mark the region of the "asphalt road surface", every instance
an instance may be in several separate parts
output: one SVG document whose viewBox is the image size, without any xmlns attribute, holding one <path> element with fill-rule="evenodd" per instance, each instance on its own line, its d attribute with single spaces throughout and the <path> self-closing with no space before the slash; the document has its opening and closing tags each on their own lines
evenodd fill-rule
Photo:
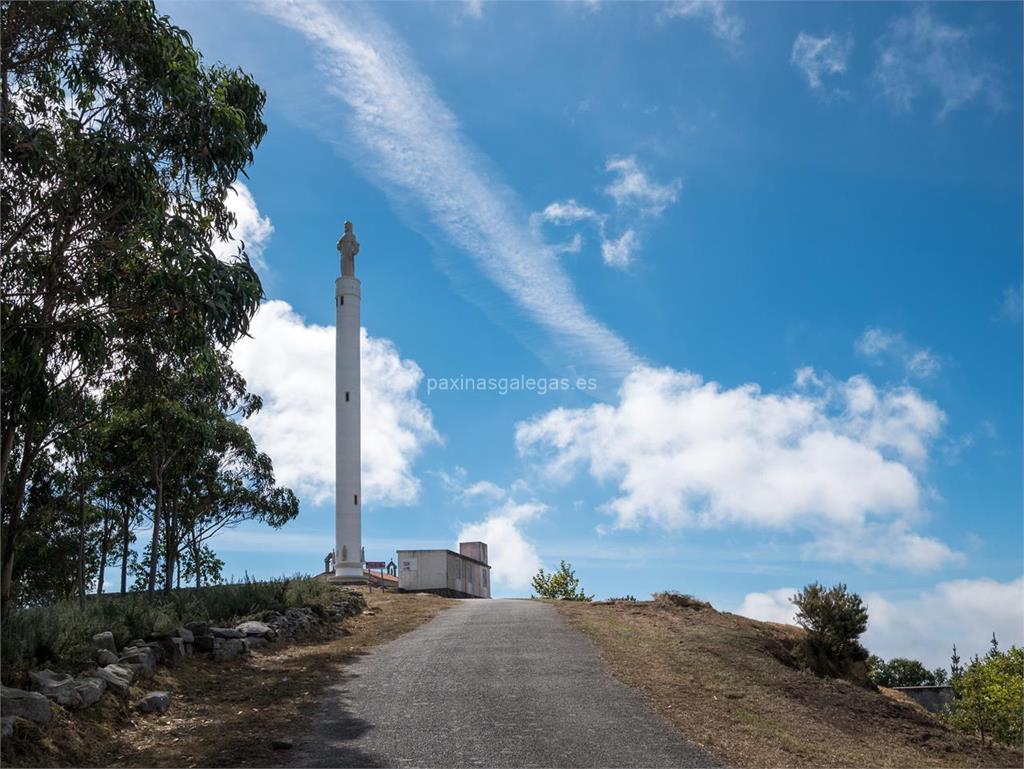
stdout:
<svg viewBox="0 0 1024 769">
<path fill-rule="evenodd" d="M 695 767 L 717 765 L 705 752 L 679 738 L 669 725 L 647 709 L 632 691 L 610 678 L 589 639 L 569 627 L 552 606 L 530 600 L 464 600 L 420 628 L 366 654 L 347 668 L 344 680 L 330 685 L 320 705 L 314 732 L 295 736 L 295 748 L 287 758 L 296 766 L 333 767 Z"/>
</svg>

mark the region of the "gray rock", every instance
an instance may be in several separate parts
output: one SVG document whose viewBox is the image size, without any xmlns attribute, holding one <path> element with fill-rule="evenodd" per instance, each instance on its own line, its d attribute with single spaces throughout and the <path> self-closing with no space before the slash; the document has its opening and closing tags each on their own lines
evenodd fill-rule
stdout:
<svg viewBox="0 0 1024 769">
<path fill-rule="evenodd" d="M 238 630 L 231 628 L 212 627 L 208 630 L 212 636 L 224 639 L 237 639 L 244 638 L 244 634 Z"/>
<path fill-rule="evenodd" d="M 0 718 L 0 737 L 7 738 L 13 736 L 14 726 L 16 720 L 16 716 L 7 716 Z"/>
<path fill-rule="evenodd" d="M 156 641 L 147 642 L 146 647 L 150 648 L 155 658 L 157 664 L 164 662 L 166 654 L 165 645 L 166 637 Z"/>
<path fill-rule="evenodd" d="M 70 675 L 56 673 L 50 670 L 29 672 L 32 690 L 37 692 L 65 707 L 73 708 L 82 707 L 82 699 L 75 687 L 74 679 Z"/>
<path fill-rule="evenodd" d="M 156 669 L 156 657 L 151 647 L 143 645 L 126 647 L 119 658 L 119 663 L 129 665 L 136 674 L 151 673 Z"/>
<path fill-rule="evenodd" d="M 221 643 L 221 639 L 208 635 L 204 635 L 202 636 L 196 636 L 193 646 L 196 652 L 215 652 Z"/>
<path fill-rule="evenodd" d="M 185 628 L 192 632 L 196 637 L 209 635 L 209 623 L 204 621 L 193 621 L 185 624 Z"/>
<path fill-rule="evenodd" d="M 281 738 L 272 740 L 271 747 L 275 750 L 285 750 L 293 748 L 293 741 L 286 739 L 279 739 Z"/>
<path fill-rule="evenodd" d="M 117 654 L 106 649 L 101 649 L 97 651 L 96 657 L 97 665 L 103 667 L 107 665 L 116 663 L 119 659 Z"/>
<path fill-rule="evenodd" d="M 93 636 L 92 641 L 95 649 L 100 650 L 106 650 L 114 654 L 118 653 L 115 640 L 113 633 L 109 631 L 104 631 Z"/>
<path fill-rule="evenodd" d="M 267 639 L 257 636 L 252 636 L 245 639 L 246 642 L 250 650 L 263 647 L 269 643 Z"/>
<path fill-rule="evenodd" d="M 164 639 L 162 647 L 165 662 L 171 667 L 177 667 L 186 657 L 185 645 L 180 637 L 173 637 Z"/>
<path fill-rule="evenodd" d="M 0 685 L 0 714 L 4 717 L 21 717 L 39 724 L 48 723 L 52 716 L 52 712 L 50 704 L 46 697 L 37 692 L 31 692 Z"/>
<path fill-rule="evenodd" d="M 95 676 L 102 679 L 106 682 L 108 689 L 122 696 L 127 695 L 129 687 L 134 677 L 134 673 L 133 669 L 125 665 L 117 664 L 111 664 L 96 670 Z"/>
<path fill-rule="evenodd" d="M 132 639 L 127 645 L 127 647 L 141 647 L 146 645 L 146 641 L 142 639 Z"/>
<path fill-rule="evenodd" d="M 82 707 L 89 707 L 99 701 L 105 693 L 107 688 L 107 683 L 105 679 L 92 676 L 79 676 L 75 681 L 75 687 L 82 701 Z"/>
<path fill-rule="evenodd" d="M 260 637 L 269 641 L 276 639 L 276 632 L 272 627 L 262 622 L 254 621 L 247 621 L 236 626 L 236 629 L 247 637 Z"/>
<path fill-rule="evenodd" d="M 179 627 L 176 631 L 174 635 L 180 638 L 184 644 L 190 644 L 194 643 L 195 637 L 194 633 L 186 627 Z"/>
<path fill-rule="evenodd" d="M 170 693 L 166 691 L 154 691 L 148 693 L 140 700 L 136 704 L 137 709 L 143 713 L 157 712 L 163 714 L 169 709 L 171 698 Z"/>
<path fill-rule="evenodd" d="M 249 653 L 249 645 L 247 640 L 234 638 L 223 639 L 220 648 L 215 650 L 213 656 L 216 661 L 223 661 L 245 656 Z"/>
</svg>

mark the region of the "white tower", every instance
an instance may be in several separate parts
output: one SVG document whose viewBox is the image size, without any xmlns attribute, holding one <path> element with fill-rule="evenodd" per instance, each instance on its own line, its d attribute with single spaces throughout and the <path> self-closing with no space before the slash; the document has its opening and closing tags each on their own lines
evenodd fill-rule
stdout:
<svg viewBox="0 0 1024 769">
<path fill-rule="evenodd" d="M 361 433 L 360 398 L 360 282 L 354 275 L 354 261 L 360 247 L 352 231 L 352 222 L 346 222 L 344 234 L 337 245 L 341 258 L 341 276 L 336 279 L 335 290 L 336 322 L 336 519 L 335 582 L 364 582 L 361 533 Z"/>
</svg>

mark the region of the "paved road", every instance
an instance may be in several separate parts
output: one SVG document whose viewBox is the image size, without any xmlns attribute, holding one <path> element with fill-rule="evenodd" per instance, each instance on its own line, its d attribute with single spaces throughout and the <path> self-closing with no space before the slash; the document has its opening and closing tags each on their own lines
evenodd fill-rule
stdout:
<svg viewBox="0 0 1024 769">
<path fill-rule="evenodd" d="M 552 606 L 526 600 L 465 600 L 411 633 L 378 648 L 348 667 L 345 679 L 329 688 L 321 705 L 315 732 L 298 737 L 290 758 L 296 766 L 337 767 L 694 767 L 715 765 L 700 749 L 678 738 L 668 725 L 646 709 L 635 694 L 609 677 L 589 640 L 568 626 Z"/>
</svg>

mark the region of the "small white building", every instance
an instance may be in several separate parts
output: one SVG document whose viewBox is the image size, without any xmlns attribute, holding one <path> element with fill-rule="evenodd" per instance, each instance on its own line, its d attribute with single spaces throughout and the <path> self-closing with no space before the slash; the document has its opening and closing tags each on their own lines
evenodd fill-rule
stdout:
<svg viewBox="0 0 1024 769">
<path fill-rule="evenodd" d="M 456 598 L 491 598 L 490 567 L 487 561 L 487 544 L 482 542 L 464 542 L 459 545 L 460 553 L 445 549 L 427 550 L 398 550 L 398 568 L 399 590 L 409 592 L 430 592 Z"/>
</svg>

